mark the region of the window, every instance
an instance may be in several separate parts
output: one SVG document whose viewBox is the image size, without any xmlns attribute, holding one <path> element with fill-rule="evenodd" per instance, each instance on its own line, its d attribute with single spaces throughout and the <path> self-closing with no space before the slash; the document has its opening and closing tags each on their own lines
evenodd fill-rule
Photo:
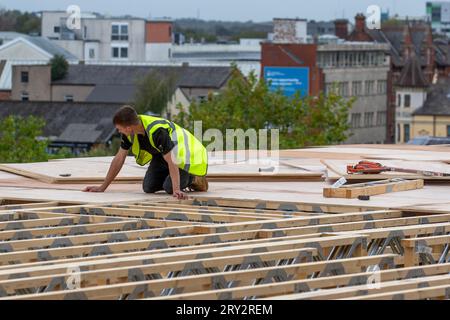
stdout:
<svg viewBox="0 0 450 320">
<path fill-rule="evenodd" d="M 24 83 L 28 83 L 29 81 L 29 72 L 27 71 L 22 71 L 21 74 L 21 82 Z"/>
<path fill-rule="evenodd" d="M 87 26 L 84 26 L 84 30 L 83 39 L 87 39 Z"/>
<path fill-rule="evenodd" d="M 198 96 L 197 99 L 199 103 L 203 103 L 207 101 L 207 96 Z"/>
<path fill-rule="evenodd" d="M 74 100 L 74 99 L 73 95 L 65 95 L 64 97 L 64 101 L 69 102 L 73 102 Z"/>
<path fill-rule="evenodd" d="M 29 101 L 29 94 L 26 92 L 22 92 L 21 95 L 21 101 Z"/>
<path fill-rule="evenodd" d="M 450 137 L 450 125 L 447 125 L 447 137 Z"/>
<path fill-rule="evenodd" d="M 114 23 L 116 24 L 112 24 L 112 31 L 111 40 L 116 41 L 128 41 L 128 24 L 126 23 Z"/>
<path fill-rule="evenodd" d="M 335 83 L 326 83 L 325 86 L 325 94 L 328 95 L 332 93 L 336 94 L 337 92 L 337 87 Z"/>
<path fill-rule="evenodd" d="M 355 113 L 351 115 L 351 127 L 354 128 L 359 128 L 361 125 L 361 114 L 357 113 Z"/>
<path fill-rule="evenodd" d="M 54 29 L 54 33 L 60 33 L 60 26 L 55 26 Z"/>
<path fill-rule="evenodd" d="M 120 49 L 120 57 L 123 58 L 128 58 L 128 48 L 124 47 L 123 47 L 121 48 Z"/>
<path fill-rule="evenodd" d="M 404 97 L 404 107 L 410 107 L 411 105 L 411 95 L 407 94 Z"/>
<path fill-rule="evenodd" d="M 343 82 L 339 83 L 339 95 L 343 97 L 347 97 L 349 94 L 349 89 L 348 91 L 349 87 L 348 89 L 349 83 L 347 82 Z"/>
<path fill-rule="evenodd" d="M 128 47 L 112 47 L 112 58 L 120 59 L 124 59 L 128 58 Z"/>
<path fill-rule="evenodd" d="M 401 96 L 399 93 L 397 96 L 397 103 L 398 101 L 397 106 L 400 107 L 401 107 L 401 100 L 402 102 Z"/>
<path fill-rule="evenodd" d="M 95 49 L 91 48 L 89 50 L 89 58 L 91 59 L 95 59 Z"/>
<path fill-rule="evenodd" d="M 380 111 L 378 112 L 377 113 L 377 121 L 376 119 L 377 126 L 384 126 L 386 123 L 386 112 L 384 111 Z"/>
<path fill-rule="evenodd" d="M 352 84 L 352 96 L 360 96 L 362 93 L 362 81 L 353 81 Z"/>
<path fill-rule="evenodd" d="M 366 112 L 364 115 L 364 127 L 371 127 L 373 126 L 373 122 L 374 114 L 373 112 Z"/>
<path fill-rule="evenodd" d="M 374 83 L 376 83 L 372 80 L 368 80 L 370 81 L 366 81 L 365 90 L 365 95 L 370 95 L 374 94 Z"/>
<path fill-rule="evenodd" d="M 387 90 L 386 89 L 387 85 L 387 81 L 385 80 L 378 80 L 377 85 L 377 93 L 380 94 L 386 94 Z"/>
<path fill-rule="evenodd" d="M 408 124 L 404 124 L 404 142 L 409 142 L 410 138 L 410 125 Z"/>
</svg>

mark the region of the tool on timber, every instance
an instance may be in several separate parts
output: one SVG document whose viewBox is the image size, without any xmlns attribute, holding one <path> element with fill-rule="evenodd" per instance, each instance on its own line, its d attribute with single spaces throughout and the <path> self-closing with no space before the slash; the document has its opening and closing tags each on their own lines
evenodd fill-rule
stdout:
<svg viewBox="0 0 450 320">
<path fill-rule="evenodd" d="M 347 174 L 378 174 L 391 171 L 398 172 L 419 174 L 425 176 L 430 176 L 439 177 L 450 176 L 450 173 L 445 173 L 426 170 L 422 170 L 410 169 L 391 167 L 385 166 L 380 163 L 369 161 L 364 160 L 355 165 L 347 165 Z"/>
</svg>

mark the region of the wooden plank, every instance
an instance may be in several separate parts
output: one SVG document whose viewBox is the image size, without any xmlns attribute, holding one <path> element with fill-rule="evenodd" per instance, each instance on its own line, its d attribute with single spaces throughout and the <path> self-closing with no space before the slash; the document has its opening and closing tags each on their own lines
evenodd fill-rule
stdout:
<svg viewBox="0 0 450 320">
<path fill-rule="evenodd" d="M 389 193 L 421 189 L 424 187 L 424 180 L 419 179 L 419 180 L 402 181 L 394 182 L 372 184 L 368 183 L 364 185 L 360 186 L 356 186 L 350 185 L 339 188 L 323 188 L 323 196 L 327 198 L 341 198 L 352 199 L 357 198 L 360 196 L 371 196 Z"/>
</svg>

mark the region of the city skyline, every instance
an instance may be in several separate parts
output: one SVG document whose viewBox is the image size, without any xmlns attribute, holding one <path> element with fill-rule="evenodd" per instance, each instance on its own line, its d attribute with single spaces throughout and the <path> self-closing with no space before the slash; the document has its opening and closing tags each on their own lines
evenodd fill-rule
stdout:
<svg viewBox="0 0 450 320">
<path fill-rule="evenodd" d="M 273 1 L 265 0 L 258 1 L 258 6 L 251 6 L 248 0 L 248 11 L 239 0 L 229 0 L 225 2 L 202 0 L 192 0 L 188 2 L 177 0 L 167 0 L 163 2 L 156 2 L 141 0 L 128 0 L 126 4 L 126 11 L 124 11 L 124 3 L 120 1 L 93 0 L 43 0 L 39 1 L 31 0 L 1 0 L 0 7 L 7 9 L 17 9 L 23 11 L 64 10 L 71 5 L 79 5 L 82 11 L 91 12 L 91 11 L 114 16 L 127 14 L 139 17 L 148 18 L 170 17 L 174 19 L 185 18 L 198 18 L 206 20 L 245 21 L 270 21 L 273 17 L 290 18 L 306 18 L 310 20 L 331 20 L 339 18 L 352 19 L 356 13 L 362 12 L 366 13 L 367 6 L 374 5 L 379 5 L 383 11 L 389 10 L 391 15 L 398 14 L 402 16 L 416 17 L 425 15 L 426 0 L 417 0 L 413 1 L 403 0 L 361 0 L 357 1 L 351 0 L 316 0 L 314 6 L 302 7 L 303 3 L 295 0 L 278 0 L 276 6 L 272 6 Z"/>
</svg>

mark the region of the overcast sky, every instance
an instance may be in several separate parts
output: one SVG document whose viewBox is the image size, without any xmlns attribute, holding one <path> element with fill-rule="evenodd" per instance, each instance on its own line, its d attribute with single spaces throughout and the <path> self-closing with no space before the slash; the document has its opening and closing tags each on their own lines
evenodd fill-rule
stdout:
<svg viewBox="0 0 450 320">
<path fill-rule="evenodd" d="M 356 12 L 365 12 L 368 6 L 374 4 L 378 5 L 383 9 L 390 9 L 390 13 L 397 13 L 401 16 L 425 16 L 425 6 L 426 0 L 307 0 L 187 0 L 99 0 L 0 0 L 0 6 L 9 9 L 17 9 L 25 11 L 56 10 L 64 10 L 71 4 L 79 5 L 82 11 L 92 11 L 112 15 L 120 15 L 127 14 L 148 18 L 169 17 L 173 18 L 196 17 L 207 20 L 245 21 L 249 20 L 258 21 L 270 21 L 273 17 L 288 18 L 303 18 L 319 20 L 329 20 L 339 18 L 353 18 Z"/>
</svg>

